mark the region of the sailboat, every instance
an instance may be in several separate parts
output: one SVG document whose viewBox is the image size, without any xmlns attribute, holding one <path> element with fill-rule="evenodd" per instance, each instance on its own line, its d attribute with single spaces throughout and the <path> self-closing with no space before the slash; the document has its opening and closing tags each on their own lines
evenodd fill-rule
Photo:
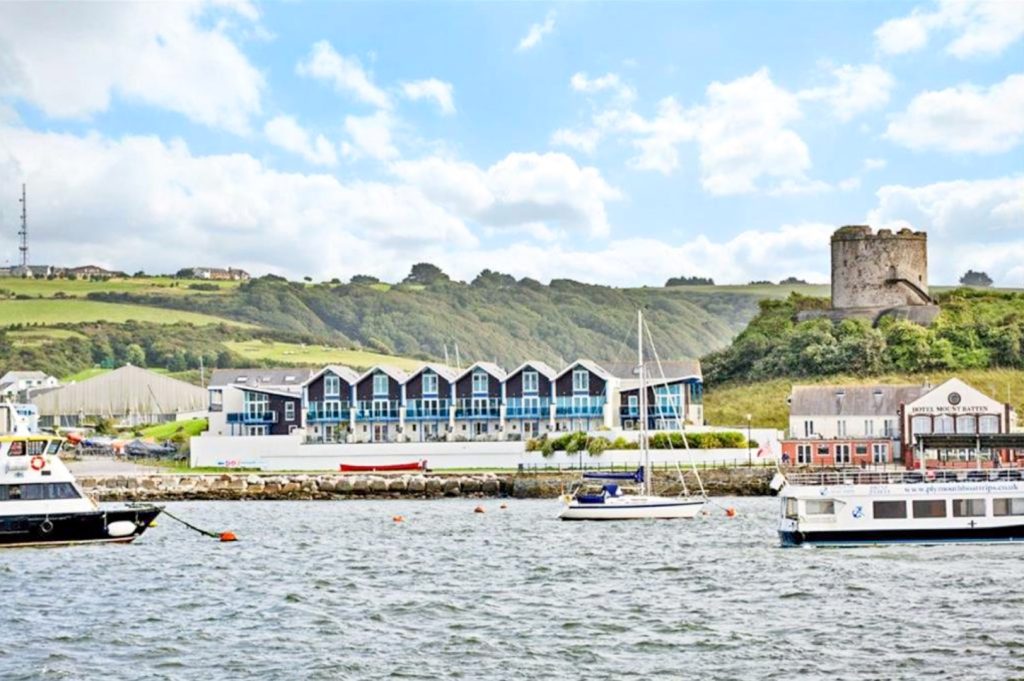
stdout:
<svg viewBox="0 0 1024 681">
<path fill-rule="evenodd" d="M 633 473 L 595 472 L 583 473 L 583 481 L 562 497 L 563 507 L 559 515 L 561 520 L 617 520 L 693 518 L 699 514 L 707 502 L 706 495 L 661 496 L 654 494 L 654 476 L 651 468 L 647 426 L 647 390 L 643 349 L 644 327 L 642 309 L 638 313 L 638 355 L 640 427 L 639 440 L 642 464 Z M 590 489 L 599 482 L 603 482 L 598 492 Z M 627 488 L 619 483 L 627 483 Z"/>
</svg>

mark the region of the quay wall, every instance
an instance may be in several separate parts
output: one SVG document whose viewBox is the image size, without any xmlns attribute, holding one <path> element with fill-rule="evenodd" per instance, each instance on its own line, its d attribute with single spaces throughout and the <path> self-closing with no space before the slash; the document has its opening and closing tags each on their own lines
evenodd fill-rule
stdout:
<svg viewBox="0 0 1024 681">
<path fill-rule="evenodd" d="M 78 482 L 88 494 L 99 501 L 152 502 L 182 500 L 308 500 L 405 498 L 422 499 L 451 497 L 474 498 L 557 498 L 570 483 L 578 479 L 578 474 L 563 473 L 509 474 L 278 474 L 227 473 L 223 474 L 153 474 L 80 476 Z M 771 467 L 711 469 L 700 472 L 708 494 L 714 496 L 757 496 L 769 494 L 769 483 L 775 472 Z M 678 494 L 682 489 L 676 473 L 658 473 L 655 477 L 656 492 L 666 494 Z M 691 493 L 697 489 L 696 481 L 688 473 L 686 477 Z"/>
</svg>

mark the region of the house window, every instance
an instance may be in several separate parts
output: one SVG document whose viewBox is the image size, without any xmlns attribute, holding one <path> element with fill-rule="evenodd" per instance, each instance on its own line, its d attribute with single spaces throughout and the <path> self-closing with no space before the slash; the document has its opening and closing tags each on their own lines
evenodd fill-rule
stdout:
<svg viewBox="0 0 1024 681">
<path fill-rule="evenodd" d="M 873 462 L 877 464 L 888 463 L 888 448 L 886 444 L 882 443 L 876 443 L 872 445 L 873 455 Z"/>
<path fill-rule="evenodd" d="M 632 394 L 628 396 L 628 402 L 629 410 L 634 413 L 638 413 L 639 408 L 638 403 L 638 395 L 632 395 Z"/>
<path fill-rule="evenodd" d="M 835 460 L 836 464 L 849 464 L 851 460 L 850 451 L 850 444 L 837 444 L 835 450 Z"/>
<path fill-rule="evenodd" d="M 866 419 L 864 425 L 864 436 L 870 437 L 874 435 L 874 421 L 870 419 Z"/>
<path fill-rule="evenodd" d="M 422 377 L 422 392 L 426 395 L 436 395 L 438 392 L 438 375 L 431 373 L 425 373 Z"/>
<path fill-rule="evenodd" d="M 837 437 L 845 437 L 847 433 L 846 424 L 846 420 L 837 420 Z"/>
<path fill-rule="evenodd" d="M 804 420 L 804 437 L 809 438 L 814 436 L 815 434 L 814 422 L 811 420 Z"/>
<path fill-rule="evenodd" d="M 895 425 L 893 419 L 886 419 L 883 424 L 883 435 L 886 437 L 895 437 Z"/>
<path fill-rule="evenodd" d="M 284 417 L 286 421 L 294 421 L 295 417 L 295 405 L 293 401 L 287 401 L 284 406 Z"/>
<path fill-rule="evenodd" d="M 474 394 L 486 394 L 488 390 L 489 377 L 487 373 L 482 371 L 476 371 L 472 376 L 472 390 Z"/>
<path fill-rule="evenodd" d="M 573 371 L 573 392 L 589 392 L 589 373 L 586 369 L 578 368 Z"/>
<path fill-rule="evenodd" d="M 324 392 L 325 396 L 340 396 L 340 377 L 333 375 L 326 375 L 324 381 Z"/>
<path fill-rule="evenodd" d="M 378 373 L 373 375 L 373 392 L 374 396 L 388 395 L 388 376 L 382 373 Z"/>
<path fill-rule="evenodd" d="M 812 450 L 811 445 L 797 445 L 797 464 L 811 464 Z"/>
<path fill-rule="evenodd" d="M 535 371 L 524 371 L 522 376 L 523 388 L 523 392 L 530 393 L 538 392 L 539 388 L 539 374 Z"/>
</svg>

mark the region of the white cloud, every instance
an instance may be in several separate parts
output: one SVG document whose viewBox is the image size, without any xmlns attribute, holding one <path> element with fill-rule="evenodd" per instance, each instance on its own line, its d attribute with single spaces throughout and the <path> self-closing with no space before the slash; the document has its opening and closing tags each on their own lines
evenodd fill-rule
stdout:
<svg viewBox="0 0 1024 681">
<path fill-rule="evenodd" d="M 299 75 L 316 78 L 330 82 L 337 91 L 354 95 L 358 100 L 383 109 L 390 109 L 392 105 L 390 98 L 385 91 L 374 84 L 372 75 L 366 72 L 357 57 L 341 56 L 328 41 L 323 40 L 314 44 L 306 60 L 299 63 L 295 69 Z"/>
<path fill-rule="evenodd" d="M 531 25 L 526 35 L 520 41 L 517 46 L 517 51 L 527 51 L 534 48 L 542 41 L 543 37 L 552 32 L 555 26 L 556 13 L 553 10 L 548 12 L 543 23 L 536 23 Z"/>
<path fill-rule="evenodd" d="M 622 198 L 621 192 L 608 184 L 596 168 L 579 166 L 569 157 L 563 154 L 512 153 L 485 170 L 468 163 L 435 158 L 395 163 L 391 168 L 397 176 L 420 189 L 424 194 L 453 212 L 485 226 L 507 229 L 543 224 L 548 229 L 580 232 L 594 236 L 606 236 L 610 231 L 605 204 Z"/>
<path fill-rule="evenodd" d="M 929 235 L 931 278 L 932 282 L 954 283 L 967 268 L 984 269 L 1001 285 L 1024 285 L 1024 259 L 1010 257 L 1024 253 L 1024 176 L 1018 175 L 986 180 L 956 180 L 915 187 L 896 185 L 882 186 L 877 193 L 879 205 L 869 213 L 868 220 L 871 224 L 895 228 L 907 226 L 927 231 Z"/>
<path fill-rule="evenodd" d="M 402 90 L 405 96 L 411 100 L 432 99 L 438 104 L 443 114 L 448 115 L 454 114 L 456 110 L 453 99 L 453 88 L 452 84 L 432 78 L 423 80 L 402 83 Z"/>
<path fill-rule="evenodd" d="M 322 135 L 317 135 L 315 139 L 290 116 L 282 115 L 267 121 L 264 127 L 264 133 L 270 143 L 301 156 L 311 163 L 317 165 L 332 166 L 337 163 L 337 155 L 334 147 L 330 141 Z"/>
<path fill-rule="evenodd" d="M 601 132 L 596 128 L 591 128 L 583 130 L 575 130 L 564 128 L 555 131 L 552 135 L 551 140 L 551 144 L 557 146 L 566 146 L 588 154 L 594 152 L 601 137 Z"/>
<path fill-rule="evenodd" d="M 387 110 L 381 110 L 371 115 L 361 117 L 357 116 L 346 116 L 344 126 L 352 141 L 351 145 L 346 145 L 342 148 L 347 154 L 356 158 L 366 156 L 378 160 L 388 160 L 397 158 L 400 154 L 392 139 L 392 131 L 396 125 L 396 120 Z"/>
<path fill-rule="evenodd" d="M 570 78 L 570 86 L 575 91 L 590 94 L 594 94 L 606 91 L 611 91 L 620 100 L 624 103 L 628 103 L 636 99 L 636 92 L 632 87 L 623 82 L 617 74 L 610 73 L 591 79 L 583 72 L 578 72 Z"/>
<path fill-rule="evenodd" d="M 874 31 L 878 50 L 886 54 L 903 54 L 921 49 L 926 45 L 932 32 L 948 31 L 954 38 L 946 45 L 946 52 L 960 59 L 973 57 L 998 55 L 1024 36 L 1024 4 L 1015 0 L 941 0 L 932 12 L 917 7 L 908 16 L 887 21 Z"/>
<path fill-rule="evenodd" d="M 828 105 L 837 119 L 845 122 L 865 112 L 882 108 L 888 103 L 895 82 L 893 78 L 885 69 L 873 64 L 866 64 L 857 66 L 845 65 L 830 69 L 830 77 L 834 79 L 834 84 L 804 90 L 798 93 L 799 98 L 814 101 L 822 101 Z"/>
<path fill-rule="evenodd" d="M 177 112 L 198 123 L 239 133 L 247 133 L 251 116 L 259 113 L 265 80 L 226 33 L 226 21 L 209 21 L 233 13 L 249 22 L 258 19 L 258 11 L 246 1 L 229 5 L 195 1 L 174 3 L 0 3 L 0 62 L 3 66 L 0 81 L 0 94 L 27 100 L 52 118 L 85 118 L 108 109 L 114 96 Z"/>
<path fill-rule="evenodd" d="M 995 153 L 1008 151 L 1019 144 L 1024 136 L 1024 74 L 1015 74 L 987 88 L 967 84 L 936 91 L 926 91 L 916 96 L 905 111 L 894 116 L 884 135 L 894 142 L 913 149 L 935 149 L 952 152 Z"/>
</svg>

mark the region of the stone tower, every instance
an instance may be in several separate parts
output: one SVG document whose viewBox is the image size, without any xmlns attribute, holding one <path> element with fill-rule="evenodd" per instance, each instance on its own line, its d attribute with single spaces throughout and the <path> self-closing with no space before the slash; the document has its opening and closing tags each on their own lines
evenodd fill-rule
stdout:
<svg viewBox="0 0 1024 681">
<path fill-rule="evenodd" d="M 873 233 L 870 226 L 842 226 L 831 237 L 832 307 L 836 310 L 863 308 L 884 309 L 899 307 L 934 304 L 928 293 L 927 266 L 927 236 L 925 232 L 902 229 L 895 233 L 885 228 Z"/>
</svg>

